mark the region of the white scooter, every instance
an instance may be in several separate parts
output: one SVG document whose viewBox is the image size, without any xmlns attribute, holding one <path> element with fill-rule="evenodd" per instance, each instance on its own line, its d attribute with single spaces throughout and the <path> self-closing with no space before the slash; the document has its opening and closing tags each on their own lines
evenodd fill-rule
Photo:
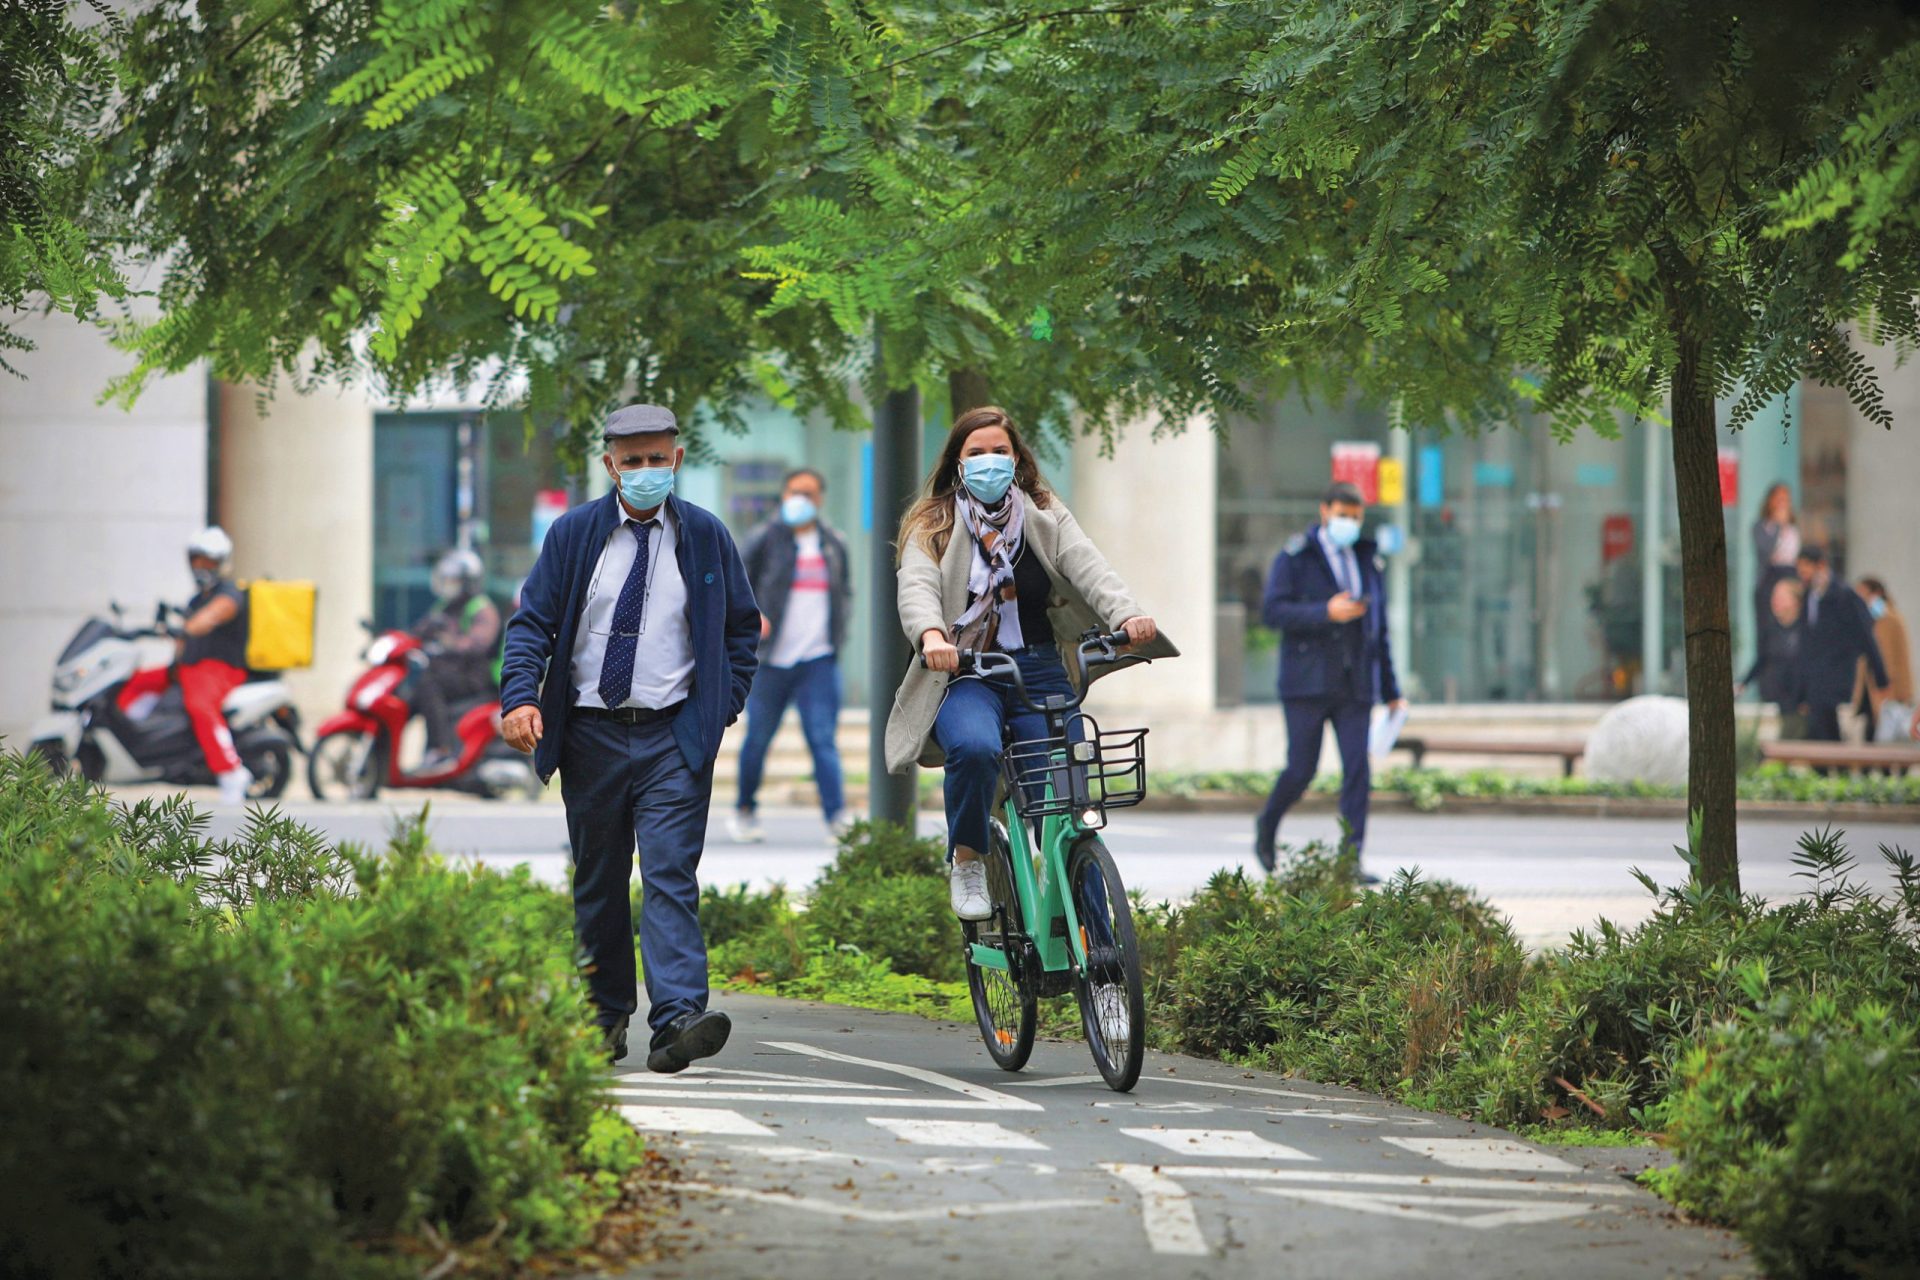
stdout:
<svg viewBox="0 0 1920 1280">
<path fill-rule="evenodd" d="M 179 785 L 209 785 L 215 781 L 189 722 L 178 685 L 172 683 L 146 714 L 134 720 L 121 708 L 118 694 L 139 668 L 139 640 L 172 635 L 166 628 L 168 606 L 160 606 L 153 627 L 129 629 L 122 625 L 119 606 L 110 605 L 114 620 L 92 617 L 81 626 L 57 659 L 52 681 L 52 713 L 32 730 L 29 750 L 44 757 L 57 773 L 76 766 L 89 781 L 111 783 L 163 782 Z M 255 779 L 247 793 L 249 800 L 278 798 L 292 775 L 292 754 L 300 748 L 299 721 L 286 684 L 269 675 L 250 679 L 227 696 L 222 707 L 239 757 Z"/>
</svg>

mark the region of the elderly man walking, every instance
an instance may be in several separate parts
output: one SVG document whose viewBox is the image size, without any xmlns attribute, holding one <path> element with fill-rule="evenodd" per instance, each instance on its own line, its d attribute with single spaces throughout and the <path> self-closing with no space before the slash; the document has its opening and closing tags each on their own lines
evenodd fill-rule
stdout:
<svg viewBox="0 0 1920 1280">
<path fill-rule="evenodd" d="M 671 411 L 638 403 L 615 411 L 605 423 L 603 464 L 618 490 L 569 512 L 550 529 L 507 631 L 502 669 L 503 737 L 518 750 L 532 753 L 543 780 L 560 771 L 573 861 L 576 942 L 588 962 L 589 988 L 611 1058 L 626 1054 L 628 1024 L 638 1005 L 629 887 L 636 841 L 644 887 L 640 936 L 651 1031 L 647 1067 L 673 1073 L 723 1049 L 731 1027 L 725 1014 L 709 1010 L 707 957 L 699 921 L 697 868 L 703 851 L 715 760 L 723 731 L 742 712 L 755 672 L 761 621 L 735 543 L 718 517 L 671 494 L 684 455 Z"/>
</svg>

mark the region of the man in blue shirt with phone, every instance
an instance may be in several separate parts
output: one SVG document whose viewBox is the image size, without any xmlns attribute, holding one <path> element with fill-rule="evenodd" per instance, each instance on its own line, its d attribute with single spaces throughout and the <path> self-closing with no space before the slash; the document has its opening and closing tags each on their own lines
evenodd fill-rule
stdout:
<svg viewBox="0 0 1920 1280">
<path fill-rule="evenodd" d="M 1255 854 L 1263 868 L 1272 873 L 1276 864 L 1275 843 L 1281 820 L 1310 784 L 1318 765 L 1325 727 L 1332 724 L 1342 761 L 1340 808 L 1348 843 L 1357 857 L 1364 843 L 1370 788 L 1368 736 L 1373 705 L 1385 702 L 1396 712 L 1404 708 L 1389 646 L 1384 577 L 1374 541 L 1360 537 L 1366 506 L 1357 486 L 1339 481 L 1327 490 L 1319 506 L 1320 522 L 1290 540 L 1274 560 L 1266 586 L 1261 617 L 1267 626 L 1282 633 L 1279 662 L 1279 692 L 1288 730 L 1288 760 L 1256 822 Z"/>
</svg>

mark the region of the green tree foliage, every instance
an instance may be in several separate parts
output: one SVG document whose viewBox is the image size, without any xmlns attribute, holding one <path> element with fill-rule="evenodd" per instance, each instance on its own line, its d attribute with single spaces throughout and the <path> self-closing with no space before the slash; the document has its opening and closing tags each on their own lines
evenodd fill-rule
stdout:
<svg viewBox="0 0 1920 1280">
<path fill-rule="evenodd" d="M 1917 27 L 1900 4 L 1663 4 L 1653 0 L 1406 0 L 1370 6 L 1249 0 L 1082 10 L 1039 22 L 1006 4 L 942 15 L 947 82 L 969 111 L 964 214 L 944 233 L 956 242 L 1008 243 L 1003 274 L 1031 281 L 1057 332 L 1115 315 L 1205 409 L 1235 409 L 1253 389 L 1286 385 L 1398 404 L 1407 423 L 1480 429 L 1519 423 L 1535 412 L 1562 438 L 1586 427 L 1612 436 L 1622 414 L 1671 420 L 1687 586 L 1685 630 L 1692 719 L 1690 803 L 1703 812 L 1702 875 L 1736 888 L 1732 682 L 1724 531 L 1717 490 L 1715 398 L 1735 395 L 1735 427 L 1801 377 L 1837 384 L 1875 421 L 1889 421 L 1878 386 L 1844 326 L 1869 317 L 1876 338 L 1914 340 L 1920 258 L 1894 218 L 1912 96 L 1890 87 L 1907 81 Z M 1892 176 L 1846 207 L 1831 189 L 1869 172 Z M 1136 377 L 1124 350 L 1109 369 L 1122 382 Z"/>
<path fill-rule="evenodd" d="M 0 352 L 32 349 L 4 318 L 28 306 L 45 305 L 83 317 L 93 315 L 102 296 L 122 297 L 125 287 L 103 250 L 75 218 L 83 192 L 90 143 L 85 129 L 100 113 L 113 84 L 110 65 L 100 46 L 99 33 L 110 29 L 108 10 L 92 0 L 94 26 L 80 26 L 70 15 L 67 0 L 14 0 L 0 8 Z M 17 373 L 1 356 L 0 370 Z"/>
</svg>

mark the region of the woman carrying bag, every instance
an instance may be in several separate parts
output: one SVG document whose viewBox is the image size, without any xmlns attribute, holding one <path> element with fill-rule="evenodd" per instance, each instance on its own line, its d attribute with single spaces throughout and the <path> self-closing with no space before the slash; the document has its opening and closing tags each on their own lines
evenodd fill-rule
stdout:
<svg viewBox="0 0 1920 1280">
<path fill-rule="evenodd" d="M 1126 632 L 1131 656 L 1146 659 L 1178 655 L 1042 478 L 1034 458 L 1004 410 L 983 406 L 959 416 L 928 478 L 924 495 L 901 520 L 898 607 L 901 625 L 924 662 L 911 663 L 895 698 L 886 733 L 887 765 L 894 773 L 944 765 L 952 906 L 962 920 L 988 919 L 991 909 L 983 861 L 1006 728 L 1016 740 L 1043 736 L 1045 720 L 1021 703 L 1009 682 L 958 674 L 960 650 L 998 650 L 1014 657 L 1031 698 L 1073 692 L 1061 651 L 1091 627 Z M 1095 679 L 1128 664 L 1096 668 Z"/>
</svg>

